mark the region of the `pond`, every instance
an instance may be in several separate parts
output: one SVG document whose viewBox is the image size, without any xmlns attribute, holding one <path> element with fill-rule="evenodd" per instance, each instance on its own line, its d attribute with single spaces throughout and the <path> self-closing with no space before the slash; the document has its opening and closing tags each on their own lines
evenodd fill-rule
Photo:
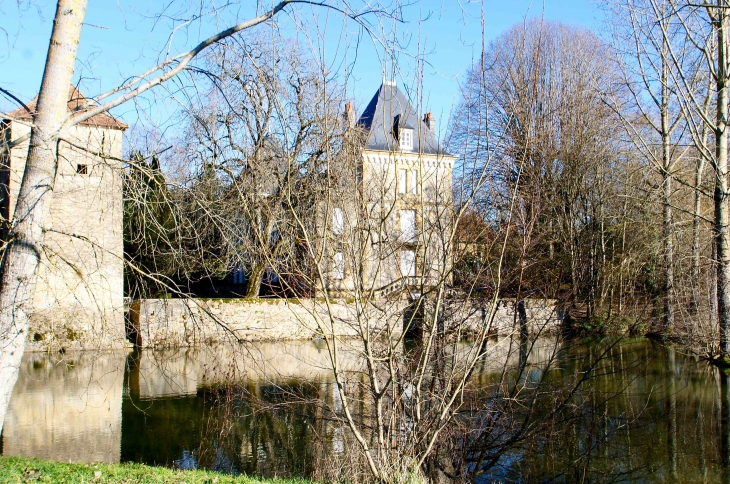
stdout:
<svg viewBox="0 0 730 484">
<path fill-rule="evenodd" d="M 224 472 L 266 476 L 296 476 L 326 479 L 355 443 L 338 415 L 343 406 L 330 374 L 326 346 L 320 341 L 255 344 L 235 349 L 227 347 L 182 350 L 62 354 L 25 354 L 2 436 L 2 455 L 89 462 L 134 462 L 183 468 L 208 468 Z M 701 360 L 643 338 L 571 340 L 540 338 L 528 352 L 504 338 L 488 342 L 496 348 L 519 348 L 491 352 L 473 377 L 477 387 L 489 388 L 506 368 L 522 365 L 521 384 L 549 380 L 552 386 L 579 380 L 581 385 L 566 393 L 570 417 L 560 416 L 501 450 L 494 461 L 477 477 L 477 481 L 552 482 L 661 482 L 672 480 L 687 482 L 727 481 L 730 449 L 730 387 L 727 377 Z M 593 362 L 588 373 L 585 362 Z"/>
</svg>

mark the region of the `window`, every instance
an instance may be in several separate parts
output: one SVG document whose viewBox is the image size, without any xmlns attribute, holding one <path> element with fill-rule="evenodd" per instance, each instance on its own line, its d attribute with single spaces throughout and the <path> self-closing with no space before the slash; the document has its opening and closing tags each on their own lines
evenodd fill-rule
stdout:
<svg viewBox="0 0 730 484">
<path fill-rule="evenodd" d="M 407 193 L 407 170 L 403 169 L 402 168 L 399 172 L 398 192 L 399 194 L 403 194 Z"/>
<path fill-rule="evenodd" d="M 400 210 L 400 223 L 402 238 L 402 240 L 406 241 L 410 241 L 416 238 L 416 214 L 415 210 Z"/>
<path fill-rule="evenodd" d="M 86 164 L 77 164 L 77 174 L 83 175 L 87 175 L 88 173 L 88 168 Z"/>
<path fill-rule="evenodd" d="M 401 128 L 399 131 L 399 145 L 402 150 L 413 150 L 413 130 L 411 129 Z"/>
<path fill-rule="evenodd" d="M 416 275 L 416 263 L 415 252 L 412 250 L 405 250 L 401 252 L 401 275 L 404 277 L 412 277 Z"/>
<path fill-rule="evenodd" d="M 410 193 L 413 194 L 418 194 L 418 174 L 417 170 L 411 170 L 410 173 L 411 174 L 410 181 Z"/>
<path fill-rule="evenodd" d="M 336 207 L 333 211 L 332 230 L 335 235 L 342 235 L 344 231 L 344 214 L 342 208 Z"/>
<path fill-rule="evenodd" d="M 340 280 L 344 279 L 344 258 L 342 252 L 338 252 L 334 254 L 333 260 L 332 277 L 335 280 Z"/>
<path fill-rule="evenodd" d="M 244 269 L 242 264 L 238 263 L 234 265 L 233 278 L 233 284 L 238 285 L 245 283 L 245 274 Z"/>
</svg>

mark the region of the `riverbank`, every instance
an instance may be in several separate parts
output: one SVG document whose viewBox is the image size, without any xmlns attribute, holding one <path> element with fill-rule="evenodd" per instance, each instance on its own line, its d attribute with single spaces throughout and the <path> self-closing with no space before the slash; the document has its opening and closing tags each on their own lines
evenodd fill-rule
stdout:
<svg viewBox="0 0 730 484">
<path fill-rule="evenodd" d="M 31 482 L 46 483 L 117 483 L 154 484 L 178 484 L 182 482 L 189 484 L 217 483 L 224 484 L 305 484 L 311 481 L 291 479 L 263 479 L 245 476 L 233 476 L 210 471 L 192 470 L 177 470 L 160 467 L 154 467 L 138 464 L 98 464 L 64 463 L 14 457 L 0 457 L 0 483 L 27 483 Z"/>
</svg>

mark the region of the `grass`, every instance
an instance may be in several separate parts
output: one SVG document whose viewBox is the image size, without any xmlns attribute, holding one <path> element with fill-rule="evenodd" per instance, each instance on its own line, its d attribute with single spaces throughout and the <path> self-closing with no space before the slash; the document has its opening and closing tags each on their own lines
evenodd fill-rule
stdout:
<svg viewBox="0 0 730 484">
<path fill-rule="evenodd" d="M 64 463 L 15 457 L 0 457 L 0 483 L 87 483 L 91 484 L 114 483 L 143 484 L 214 484 L 305 484 L 310 481 L 301 480 L 263 479 L 244 476 L 232 476 L 211 471 L 193 470 L 177 470 L 160 467 L 153 467 L 140 464 L 98 464 Z"/>
</svg>

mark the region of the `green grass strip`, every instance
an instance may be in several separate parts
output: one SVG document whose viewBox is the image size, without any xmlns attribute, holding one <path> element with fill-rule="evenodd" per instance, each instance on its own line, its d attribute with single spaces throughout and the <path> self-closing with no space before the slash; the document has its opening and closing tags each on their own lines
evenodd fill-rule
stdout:
<svg viewBox="0 0 730 484">
<path fill-rule="evenodd" d="M 106 483 L 145 484 L 215 484 L 305 484 L 311 481 L 291 479 L 266 479 L 243 476 L 232 476 L 211 471 L 193 470 L 179 470 L 128 463 L 124 464 L 98 464 L 66 463 L 14 457 L 0 457 L 0 483 L 80 483 L 99 484 Z"/>
</svg>

